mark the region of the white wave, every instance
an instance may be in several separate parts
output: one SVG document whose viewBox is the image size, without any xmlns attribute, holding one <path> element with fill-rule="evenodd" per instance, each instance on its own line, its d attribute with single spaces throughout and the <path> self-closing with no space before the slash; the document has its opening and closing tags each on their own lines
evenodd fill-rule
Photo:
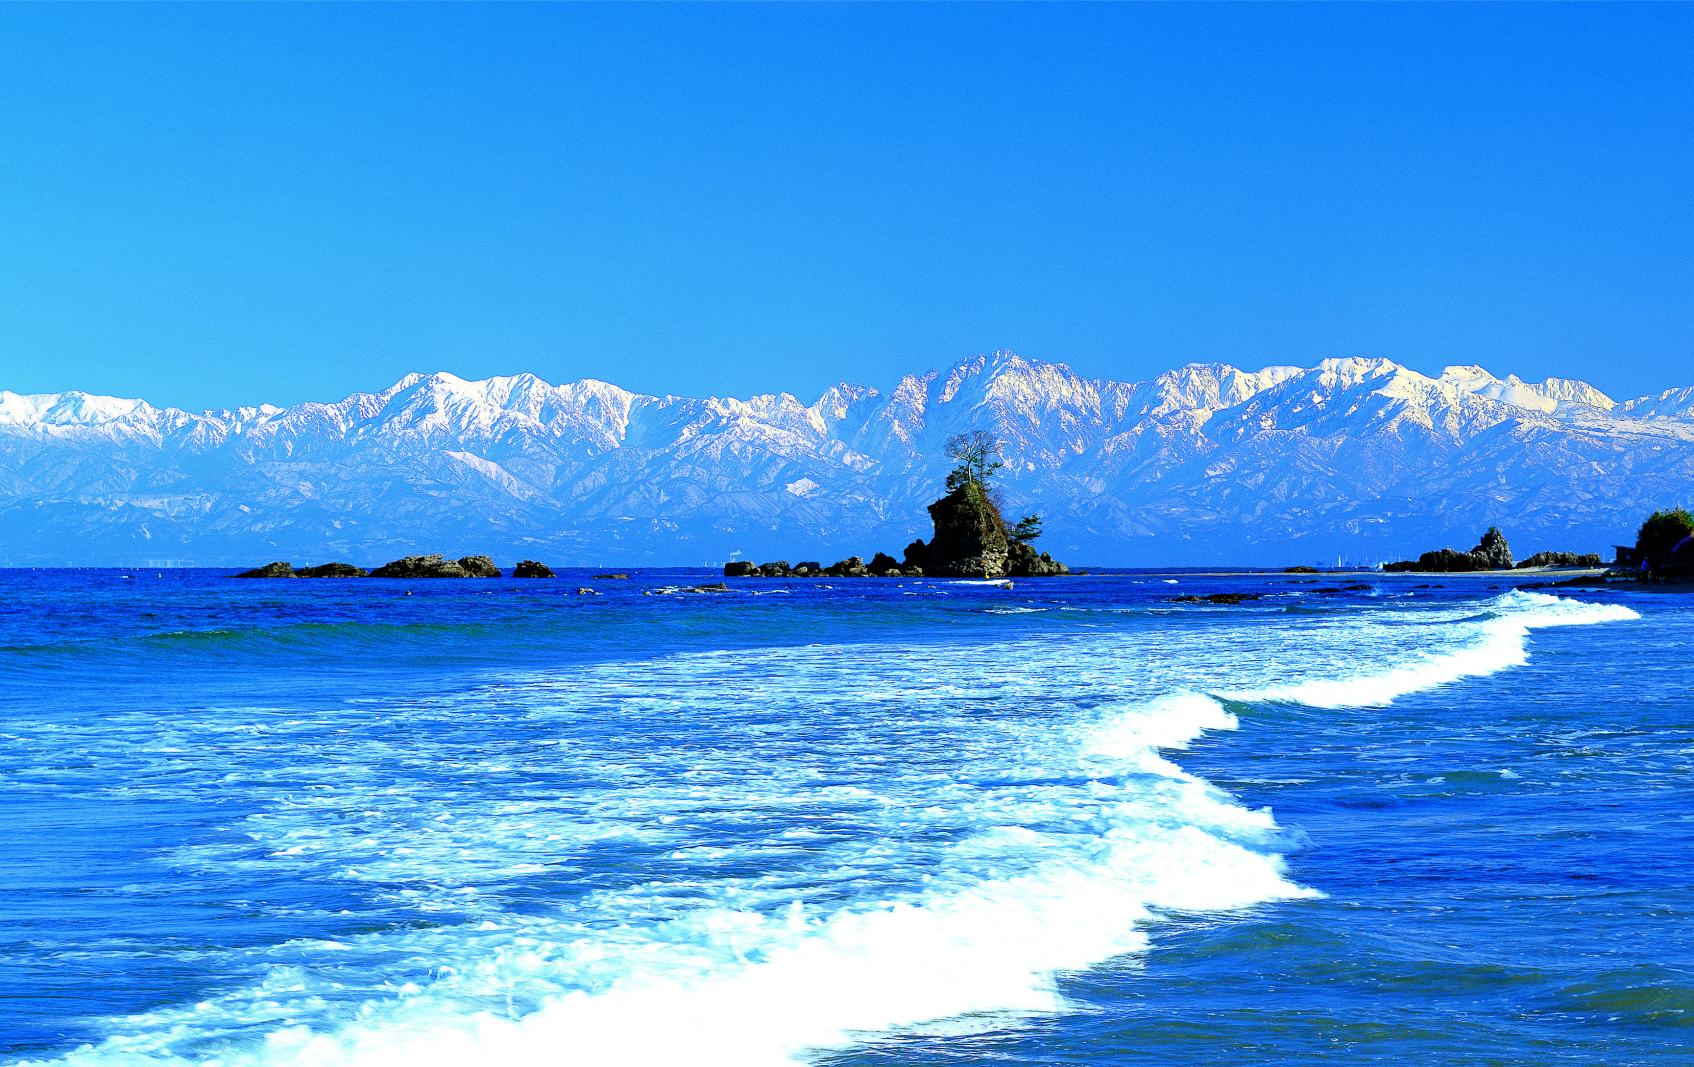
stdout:
<svg viewBox="0 0 1694 1067">
<path fill-rule="evenodd" d="M 1322 678 L 1227 693 L 1230 698 L 1245 701 L 1280 700 L 1324 708 L 1385 706 L 1398 698 L 1469 678 L 1484 677 L 1527 662 L 1529 632 L 1544 628 L 1634 620 L 1641 616 L 1624 605 L 1590 603 L 1523 591 L 1511 591 L 1491 602 L 1492 617 L 1481 621 L 1455 624 L 1467 631 L 1460 646 L 1417 655 L 1388 667 L 1331 678 Z"/>
<path fill-rule="evenodd" d="M 52 1061 L 65 1067 L 461 1067 L 465 1064 L 777 1067 L 862 1036 L 944 1020 L 1062 1010 L 1058 975 L 1146 948 L 1149 922 L 1164 910 L 1218 911 L 1312 894 L 1286 877 L 1271 814 L 1249 809 L 1168 759 L 1204 731 L 1236 728 L 1225 705 L 1192 689 L 1329 706 L 1372 704 L 1523 663 L 1532 630 L 1636 618 L 1629 609 L 1513 592 L 1493 602 L 1481 619 L 1403 606 L 1325 622 L 1239 615 L 1198 631 L 1164 629 L 948 645 L 943 673 L 930 647 L 859 645 L 685 655 L 501 682 L 483 697 L 417 701 L 384 710 L 392 729 L 359 734 L 370 710 L 353 706 L 333 729 L 303 727 L 288 736 L 296 761 L 315 744 L 356 755 L 370 777 L 281 779 L 276 805 L 232 828 L 259 851 L 245 860 L 212 843 L 177 856 L 186 867 L 295 864 L 312 876 L 368 884 L 464 922 L 251 949 L 257 982 L 210 995 L 204 1002 L 111 1021 L 110 1038 Z M 629 868 L 633 882 L 565 900 L 544 914 L 502 910 L 504 881 L 625 845 L 664 853 L 682 874 Z M 453 739 L 482 727 L 501 751 L 454 751 L 455 777 L 392 781 L 407 766 L 440 767 L 440 750 L 421 760 L 406 738 Z M 614 783 L 593 797 L 560 797 L 551 785 L 561 768 Z M 606 737 L 688 738 L 638 752 L 595 746 Z M 546 730 L 527 755 L 505 744 L 512 721 Z M 761 832 L 726 840 L 709 828 L 725 817 Z M 542 772 L 522 796 L 510 792 L 528 759 Z M 785 848 L 804 858 L 736 875 Z M 1334 665 L 1384 660 L 1387 664 L 1340 675 Z"/>
<path fill-rule="evenodd" d="M 772 1067 L 803 1063 L 808 1051 L 849 1044 L 856 1036 L 982 1013 L 1017 1015 L 1061 1010 L 1057 975 L 1147 948 L 1146 925 L 1162 910 L 1220 911 L 1314 894 L 1286 879 L 1269 812 L 1251 810 L 1157 756 L 1157 749 L 1184 747 L 1203 730 L 1235 728 L 1235 720 L 1213 698 L 1183 694 L 1130 705 L 1063 731 L 1034 733 L 1026 784 L 979 811 L 977 831 L 938 857 L 922 892 L 826 910 L 800 900 L 683 910 L 659 921 L 584 926 L 533 918 L 411 934 L 403 946 L 390 934 L 341 939 L 335 950 L 398 950 L 430 963 L 435 981 L 398 987 L 392 1000 L 364 1004 L 356 1018 L 331 1027 L 299 1021 L 300 987 L 313 986 L 308 1005 L 335 992 L 299 967 L 273 968 L 262 988 L 128 1021 L 124 1035 L 53 1061 L 66 1067 L 181 1067 L 461 1067 L 465 1064 Z M 262 1042 L 199 1054 L 191 1051 L 206 1033 L 263 1032 Z M 523 989 L 530 1011 L 501 1010 L 499 990 Z"/>
</svg>

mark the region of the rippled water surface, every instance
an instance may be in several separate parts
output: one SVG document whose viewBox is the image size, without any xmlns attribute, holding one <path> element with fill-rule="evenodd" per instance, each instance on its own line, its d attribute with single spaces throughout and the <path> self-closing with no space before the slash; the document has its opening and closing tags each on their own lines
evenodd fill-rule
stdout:
<svg viewBox="0 0 1694 1067">
<path fill-rule="evenodd" d="M 672 592 L 703 574 L 636 571 L 630 579 L 237 582 L 220 572 L 0 571 L 0 1062 L 94 1065 L 779 1064 L 1615 1064 L 1684 1062 L 1694 1053 L 1694 731 L 1689 595 L 1609 591 L 1559 599 L 1486 578 L 1107 575 L 1000 586 L 932 580 L 739 581 L 723 594 Z M 1237 607 L 1172 602 L 1177 594 L 1261 592 Z"/>
</svg>

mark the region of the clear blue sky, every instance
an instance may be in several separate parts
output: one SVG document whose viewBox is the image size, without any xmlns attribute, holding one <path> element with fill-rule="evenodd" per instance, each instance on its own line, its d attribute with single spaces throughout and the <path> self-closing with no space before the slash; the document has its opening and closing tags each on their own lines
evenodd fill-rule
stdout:
<svg viewBox="0 0 1694 1067">
<path fill-rule="evenodd" d="M 190 407 L 335 398 L 419 370 L 602 377 L 639 390 L 741 394 L 785 388 L 808 397 L 839 378 L 884 385 L 902 373 L 1004 345 L 1106 377 L 1139 378 L 1188 360 L 1308 363 L 1329 355 L 1386 355 L 1423 369 L 1476 361 L 1502 374 L 1581 376 L 1624 396 L 1694 381 L 1694 6 L 895 6 L 2 6 L 0 21 L 0 389 L 104 391 Z"/>
</svg>

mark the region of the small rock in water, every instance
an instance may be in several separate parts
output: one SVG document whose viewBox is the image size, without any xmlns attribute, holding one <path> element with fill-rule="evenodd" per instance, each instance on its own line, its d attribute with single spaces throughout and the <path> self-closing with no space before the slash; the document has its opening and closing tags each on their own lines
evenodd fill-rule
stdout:
<svg viewBox="0 0 1694 1067">
<path fill-rule="evenodd" d="M 1171 602 L 1180 603 L 1205 603 L 1219 605 L 1231 605 L 1260 600 L 1263 595 L 1254 593 L 1229 592 L 1203 595 L 1182 595 L 1171 598 Z"/>
<path fill-rule="evenodd" d="M 627 573 L 617 572 L 615 573 L 604 573 L 592 575 L 597 580 L 628 580 L 629 576 Z"/>
<path fill-rule="evenodd" d="M 243 572 L 234 577 L 241 578 L 291 578 L 295 576 L 291 564 L 285 561 L 275 561 L 256 568 Z M 129 578 L 129 574 L 122 577 Z"/>
<path fill-rule="evenodd" d="M 513 578 L 555 578 L 555 572 L 545 564 L 532 560 L 522 560 L 516 564 L 513 573 Z"/>
</svg>

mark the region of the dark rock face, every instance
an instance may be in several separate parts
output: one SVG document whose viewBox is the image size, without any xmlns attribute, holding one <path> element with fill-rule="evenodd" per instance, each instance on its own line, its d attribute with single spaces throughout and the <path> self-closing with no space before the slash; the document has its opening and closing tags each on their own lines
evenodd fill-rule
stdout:
<svg viewBox="0 0 1694 1067">
<path fill-rule="evenodd" d="M 724 565 L 723 574 L 727 577 L 744 577 L 757 576 L 759 567 L 750 561 L 739 560 L 729 562 Z"/>
<path fill-rule="evenodd" d="M 318 566 L 300 569 L 294 571 L 295 577 L 310 578 L 349 578 L 364 577 L 369 574 L 366 569 L 342 562 L 330 562 Z"/>
<path fill-rule="evenodd" d="M 1049 554 L 1044 552 L 1037 554 L 1031 545 L 1014 539 L 1009 545 L 1009 574 L 1014 577 L 1040 577 L 1066 575 L 1070 573 L 1066 565 L 1053 559 Z"/>
<path fill-rule="evenodd" d="M 1542 551 L 1516 564 L 1517 568 L 1546 567 L 1599 567 L 1603 565 L 1601 557 L 1598 553 L 1589 553 L 1583 554 L 1568 552 Z"/>
<path fill-rule="evenodd" d="M 256 568 L 243 572 L 234 577 L 241 578 L 294 578 L 294 572 L 290 563 L 283 561 L 275 561 Z"/>
<path fill-rule="evenodd" d="M 517 563 L 513 571 L 513 578 L 555 578 L 555 572 L 545 564 L 532 560 L 523 560 Z"/>
<path fill-rule="evenodd" d="M 1415 561 L 1402 561 L 1384 564 L 1383 571 L 1406 572 L 1445 572 L 1449 573 L 1494 570 L 1508 570 L 1513 568 L 1513 558 L 1505 537 L 1497 527 L 1490 527 L 1477 546 L 1467 553 L 1446 548 L 1424 553 Z"/>
<path fill-rule="evenodd" d="M 1301 565 L 1284 568 L 1284 573 L 1293 574 L 1315 574 L 1320 573 L 1318 568 L 1309 566 Z"/>
<path fill-rule="evenodd" d="M 500 573 L 489 556 L 469 556 L 450 561 L 439 554 L 406 557 L 391 562 L 372 571 L 369 576 L 383 578 L 441 578 L 498 577 Z"/>
<path fill-rule="evenodd" d="M 760 565 L 757 569 L 758 576 L 765 577 L 789 577 L 793 572 L 787 560 L 778 560 Z"/>
<path fill-rule="evenodd" d="M 934 525 L 934 536 L 925 548 L 923 560 L 917 561 L 927 574 L 987 578 L 1001 577 L 1009 573 L 1010 541 L 1005 522 L 981 488 L 968 482 L 928 507 Z"/>
<path fill-rule="evenodd" d="M 877 552 L 867 566 L 872 575 L 886 577 L 900 577 L 903 572 L 900 562 L 895 560 L 892 556 L 882 552 Z"/>
<path fill-rule="evenodd" d="M 824 570 L 825 575 L 832 577 L 867 577 L 871 573 L 860 556 L 852 556 L 844 560 L 831 565 Z"/>
<path fill-rule="evenodd" d="M 1512 569 L 1514 565 L 1513 556 L 1502 532 L 1496 527 L 1490 527 L 1470 554 L 1486 566 L 1481 569 Z"/>
</svg>

